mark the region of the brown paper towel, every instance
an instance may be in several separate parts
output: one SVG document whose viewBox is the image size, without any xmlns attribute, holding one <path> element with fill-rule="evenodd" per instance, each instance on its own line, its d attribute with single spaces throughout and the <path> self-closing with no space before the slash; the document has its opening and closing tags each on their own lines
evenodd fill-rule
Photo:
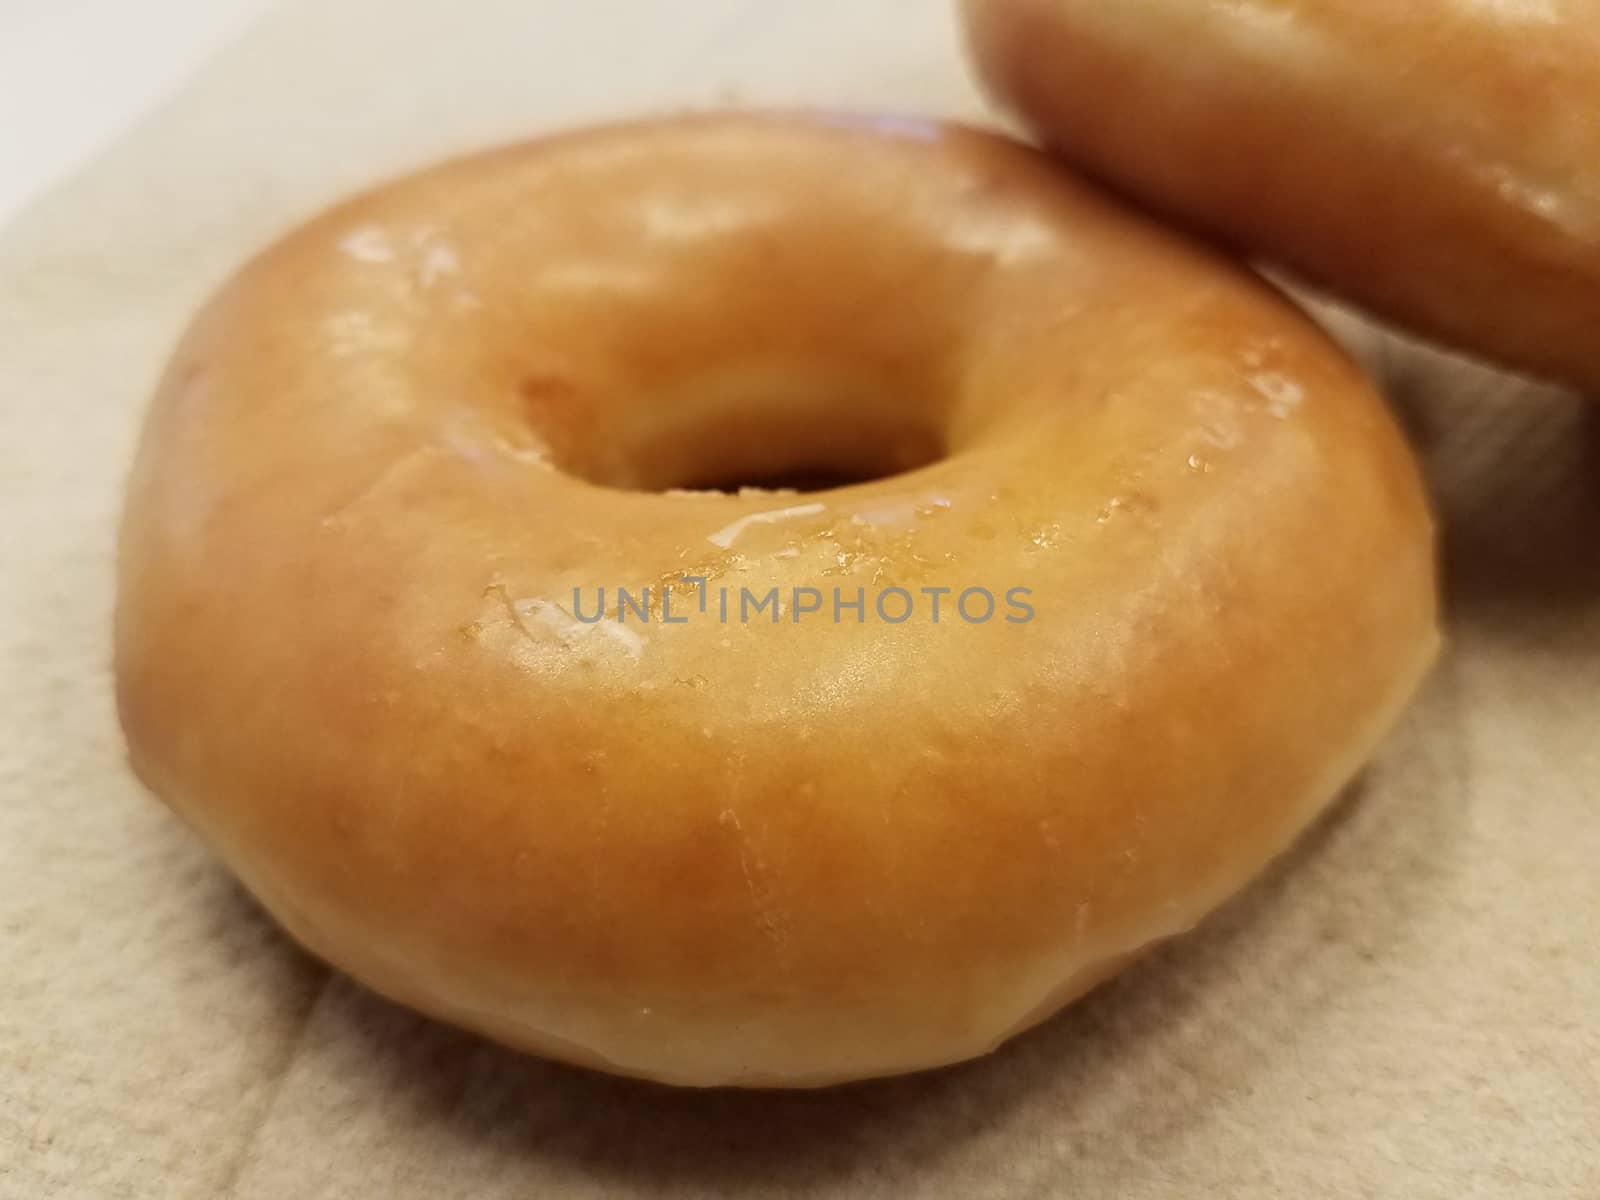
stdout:
<svg viewBox="0 0 1600 1200">
<path fill-rule="evenodd" d="M 446 153 L 596 116 L 744 99 L 979 114 L 942 0 L 638 1 L 353 0 L 283 7 L 150 121 L 0 239 L 0 1197 L 429 1198 L 697 1196 L 1088 1197 L 1600 1197 L 1600 407 L 1403 346 L 1333 314 L 1390 387 L 1427 461 L 1445 521 L 1452 649 L 1420 701 L 1349 798 L 1258 885 L 1212 920 L 1055 1021 L 985 1061 L 929 1076 L 810 1095 L 681 1094 L 527 1060 L 390 1006 L 299 955 L 124 770 L 107 675 L 112 538 L 119 488 L 145 395 L 184 318 L 234 262 L 274 233 L 351 188 Z"/>
</svg>

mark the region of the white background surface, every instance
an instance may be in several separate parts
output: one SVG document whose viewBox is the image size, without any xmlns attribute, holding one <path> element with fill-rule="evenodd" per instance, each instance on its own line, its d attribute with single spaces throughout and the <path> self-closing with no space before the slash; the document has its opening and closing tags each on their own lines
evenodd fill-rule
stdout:
<svg viewBox="0 0 1600 1200">
<path fill-rule="evenodd" d="M 68 175 L 178 87 L 215 51 L 236 38 L 267 9 L 273 0 L 0 0 L 0 227 L 55 182 Z"/>
</svg>

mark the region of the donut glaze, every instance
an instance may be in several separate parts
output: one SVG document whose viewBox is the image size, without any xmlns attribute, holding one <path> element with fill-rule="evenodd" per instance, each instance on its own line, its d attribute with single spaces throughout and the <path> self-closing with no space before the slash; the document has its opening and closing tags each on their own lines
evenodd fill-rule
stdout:
<svg viewBox="0 0 1600 1200">
<path fill-rule="evenodd" d="M 1052 147 L 1137 200 L 1453 346 L 1600 391 L 1600 0 L 963 0 L 977 64 L 991 91 Z"/>
<path fill-rule="evenodd" d="M 134 767 L 303 945 L 388 996 L 527 1050 L 616 1072 L 691 1085 L 804 1086 L 913 1070 L 976 1056 L 1056 1009 L 1154 942 L 1188 928 L 1287 845 L 1371 752 L 1435 652 L 1431 524 L 1410 450 L 1362 374 L 1306 318 L 1257 278 L 1119 208 L 1020 145 L 957 127 L 853 117 L 727 115 L 611 127 L 470 157 L 378 189 L 315 219 L 246 266 L 199 315 L 159 385 L 131 481 L 121 541 L 115 675 Z M 892 589 L 914 596 L 915 618 L 800 613 L 794 588 Z M 679 620 L 582 619 L 598 588 L 672 587 Z M 781 590 L 776 616 L 724 621 L 694 597 L 732 586 Z M 874 478 L 801 495 L 704 489 L 806 470 Z M 968 620 L 952 606 L 971 588 L 1000 599 L 993 620 Z M 951 588 L 937 623 L 924 589 Z M 1031 620 L 1002 598 L 1025 588 Z"/>
</svg>

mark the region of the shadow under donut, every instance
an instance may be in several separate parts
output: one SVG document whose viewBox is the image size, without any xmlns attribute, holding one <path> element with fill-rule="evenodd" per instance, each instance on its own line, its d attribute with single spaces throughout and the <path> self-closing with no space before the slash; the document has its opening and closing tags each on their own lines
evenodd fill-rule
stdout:
<svg viewBox="0 0 1600 1200">
<path fill-rule="evenodd" d="M 1600 402 L 1555 386 L 1508 374 L 1443 352 L 1378 327 L 1334 305 L 1310 299 L 1313 311 L 1371 372 L 1392 401 L 1421 458 L 1439 520 L 1448 615 L 1525 643 L 1558 637 L 1574 616 L 1592 623 L 1600 603 Z"/>
</svg>

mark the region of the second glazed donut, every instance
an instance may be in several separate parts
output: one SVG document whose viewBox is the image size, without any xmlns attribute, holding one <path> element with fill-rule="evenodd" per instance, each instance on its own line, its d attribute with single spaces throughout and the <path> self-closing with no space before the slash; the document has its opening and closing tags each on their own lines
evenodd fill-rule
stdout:
<svg viewBox="0 0 1600 1200">
<path fill-rule="evenodd" d="M 1152 207 L 1296 271 L 1390 318 L 1456 347 L 1600 390 L 1600 5 L 1593 0 L 1486 3 L 1481 0 L 1238 0 L 964 0 L 976 58 L 989 87 L 1053 148 Z"/>
</svg>

